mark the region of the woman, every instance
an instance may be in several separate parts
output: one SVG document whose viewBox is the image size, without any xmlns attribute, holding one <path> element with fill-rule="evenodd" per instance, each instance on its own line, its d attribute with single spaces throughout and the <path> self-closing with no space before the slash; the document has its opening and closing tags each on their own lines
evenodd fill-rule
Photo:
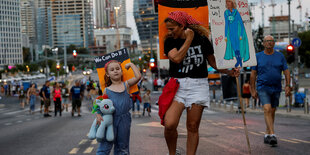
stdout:
<svg viewBox="0 0 310 155">
<path fill-rule="evenodd" d="M 170 12 L 168 18 L 164 20 L 168 33 L 164 45 L 164 53 L 168 56 L 170 65 L 169 72 L 170 76 L 178 79 L 180 85 L 171 105 L 167 111 L 164 118 L 165 130 L 165 137 L 168 147 L 170 155 L 175 154 L 176 153 L 177 129 L 180 117 L 185 108 L 187 111 L 187 151 L 186 155 L 194 155 L 197 149 L 199 137 L 198 130 L 202 114 L 204 107 L 209 107 L 210 103 L 209 94 L 207 63 L 206 59 L 213 68 L 217 69 L 215 60 L 213 48 L 208 38 L 208 32 L 204 27 L 200 26 L 200 22 L 191 17 L 186 12 L 178 11 Z M 232 76 L 237 76 L 239 73 L 235 70 L 217 70 Z"/>
<path fill-rule="evenodd" d="M 24 109 L 25 103 L 25 97 L 26 93 L 23 86 L 22 85 L 18 91 L 19 99 L 21 108 Z"/>
<path fill-rule="evenodd" d="M 55 106 L 54 110 L 55 112 L 55 118 L 57 115 L 58 110 L 59 112 L 61 117 L 62 116 L 61 101 L 61 89 L 59 85 L 60 84 L 56 82 L 55 85 L 55 87 L 52 94 L 53 94 L 53 99 Z"/>
<path fill-rule="evenodd" d="M 250 80 L 246 80 L 245 83 L 244 83 L 242 88 L 243 92 L 242 96 L 245 100 L 246 102 L 246 106 L 248 109 L 249 105 L 249 101 L 251 97 L 251 94 L 250 89 L 251 91 L 249 81 Z"/>
<path fill-rule="evenodd" d="M 225 22 L 225 32 L 226 50 L 224 58 L 226 60 L 231 60 L 235 57 L 237 61 L 234 67 L 238 67 L 238 66 L 242 67 L 242 59 L 244 63 L 245 62 L 248 61 L 250 57 L 249 54 L 249 48 L 247 36 L 243 21 L 237 9 L 236 8 L 236 4 L 235 0 L 226 0 L 226 6 L 227 10 L 224 12 Z"/>
<path fill-rule="evenodd" d="M 35 88 L 35 84 L 31 84 L 31 86 L 28 91 L 27 94 L 28 99 L 30 104 L 30 111 L 29 109 L 30 114 L 34 114 L 35 109 L 36 97 L 37 93 L 37 89 Z"/>
</svg>

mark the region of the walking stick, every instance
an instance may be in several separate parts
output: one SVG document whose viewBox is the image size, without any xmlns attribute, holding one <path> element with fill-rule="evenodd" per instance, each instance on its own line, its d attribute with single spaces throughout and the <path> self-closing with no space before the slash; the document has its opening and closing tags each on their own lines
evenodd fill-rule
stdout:
<svg viewBox="0 0 310 155">
<path fill-rule="evenodd" d="M 244 128 L 245 133 L 248 147 L 249 154 L 251 154 L 251 149 L 249 140 L 247 126 L 246 127 L 246 122 L 245 118 L 243 105 L 242 101 L 240 88 L 239 85 L 239 79 L 240 78 L 236 77 L 237 93 L 238 93 L 239 101 L 241 108 L 243 118 Z"/>
</svg>

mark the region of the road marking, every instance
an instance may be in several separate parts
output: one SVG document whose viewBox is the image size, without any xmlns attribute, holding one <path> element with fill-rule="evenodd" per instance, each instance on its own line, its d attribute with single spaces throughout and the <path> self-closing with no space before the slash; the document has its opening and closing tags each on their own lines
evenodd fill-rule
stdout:
<svg viewBox="0 0 310 155">
<path fill-rule="evenodd" d="M 9 115 L 18 113 L 26 111 L 28 111 L 28 109 L 24 109 L 24 110 L 13 111 L 13 112 L 4 113 L 5 115 Z"/>
<path fill-rule="evenodd" d="M 88 147 L 83 153 L 87 154 L 85 153 L 91 153 L 93 149 L 93 147 Z"/>
<path fill-rule="evenodd" d="M 8 125 L 6 126 L 11 125 L 12 125 L 12 123 L 5 123 L 5 125 Z"/>
<path fill-rule="evenodd" d="M 235 127 L 239 129 L 244 129 L 244 127 Z"/>
<path fill-rule="evenodd" d="M 25 115 L 20 115 L 16 116 L 16 118 L 23 117 L 27 116 Z"/>
<path fill-rule="evenodd" d="M 260 133 L 265 135 L 265 132 L 258 132 Z"/>
<path fill-rule="evenodd" d="M 92 140 L 91 144 L 94 145 L 98 144 L 97 143 L 97 140 L 95 139 L 93 140 Z"/>
<path fill-rule="evenodd" d="M 207 122 L 212 123 L 214 121 L 208 120 L 206 120 Z"/>
<path fill-rule="evenodd" d="M 29 121 L 32 119 L 29 118 L 25 120 Z"/>
<path fill-rule="evenodd" d="M 261 135 L 255 132 L 249 131 L 249 133 L 260 136 Z"/>
<path fill-rule="evenodd" d="M 71 154 L 76 154 L 78 152 L 79 148 L 74 148 L 68 153 Z"/>
<path fill-rule="evenodd" d="M 233 129 L 235 130 L 236 128 L 237 127 L 229 126 L 225 126 L 226 128 Z"/>
<path fill-rule="evenodd" d="M 292 139 L 292 140 L 305 143 L 310 143 L 309 141 L 302 140 L 296 139 Z"/>
<path fill-rule="evenodd" d="M 151 122 L 147 123 L 137 124 L 138 126 L 142 126 L 155 127 L 164 127 L 159 123 L 161 122 Z"/>
<path fill-rule="evenodd" d="M 215 125 L 219 125 L 216 123 L 211 123 L 211 124 Z"/>
<path fill-rule="evenodd" d="M 285 139 L 280 139 L 280 140 L 288 142 L 297 144 L 298 143 L 300 142 L 297 142 Z"/>
<path fill-rule="evenodd" d="M 225 123 L 219 122 L 219 123 L 216 124 L 220 125 L 227 125 Z"/>
<path fill-rule="evenodd" d="M 86 139 L 85 139 L 81 140 L 82 141 L 78 144 L 81 145 L 87 142 L 89 140 Z"/>
<path fill-rule="evenodd" d="M 22 123 L 24 121 L 18 121 L 15 123 Z"/>
</svg>

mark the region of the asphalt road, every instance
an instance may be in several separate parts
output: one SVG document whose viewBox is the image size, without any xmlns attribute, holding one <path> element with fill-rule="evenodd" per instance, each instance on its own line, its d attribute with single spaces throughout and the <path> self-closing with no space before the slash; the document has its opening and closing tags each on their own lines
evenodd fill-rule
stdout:
<svg viewBox="0 0 310 155">
<path fill-rule="evenodd" d="M 33 116 L 28 113 L 28 106 L 24 109 L 20 109 L 17 98 L 8 98 L 6 102 L 5 106 L 0 108 L 0 152 L 4 155 L 62 155 L 75 154 L 79 155 L 90 154 L 95 154 L 98 144 L 96 141 L 91 141 L 87 139 L 87 134 L 94 117 L 90 112 L 89 106 L 90 101 L 83 101 L 82 117 L 71 117 L 70 112 L 64 111 L 62 117 L 53 117 L 45 118 L 39 112 L 39 103 L 36 104 L 36 112 Z M 275 128 L 278 139 L 278 147 L 271 147 L 263 143 L 263 134 L 265 127 L 263 116 L 258 114 L 246 114 L 247 126 L 248 128 L 252 154 L 285 154 L 289 155 L 308 154 L 310 143 L 310 121 L 302 118 L 276 116 L 276 123 Z M 224 155 L 237 154 L 247 154 L 248 150 L 245 136 L 243 128 L 242 115 L 208 110 L 206 109 L 203 116 L 200 127 L 200 142 L 198 148 L 197 154 L 201 155 L 210 154 Z M 157 108 L 154 104 L 151 117 L 134 115 L 132 121 L 130 145 L 130 152 L 134 155 L 142 155 L 147 154 L 162 155 L 168 153 L 163 134 L 163 128 L 159 123 L 159 118 L 157 115 Z M 184 112 L 181 119 L 178 129 L 179 133 L 178 148 L 181 152 L 181 154 L 185 154 L 186 148 L 186 112 Z M 159 94 L 153 94 L 152 100 L 155 101 Z"/>
</svg>

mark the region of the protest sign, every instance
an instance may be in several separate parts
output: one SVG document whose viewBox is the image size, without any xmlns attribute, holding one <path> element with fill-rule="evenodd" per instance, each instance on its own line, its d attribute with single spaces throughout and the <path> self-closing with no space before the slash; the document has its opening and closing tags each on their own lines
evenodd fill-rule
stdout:
<svg viewBox="0 0 310 155">
<path fill-rule="evenodd" d="M 252 35 L 251 24 L 248 2 L 247 0 L 209 0 L 208 2 L 210 17 L 212 39 L 214 48 L 217 67 L 221 69 L 240 67 L 256 66 L 257 62 L 256 61 L 255 52 Z"/>
<path fill-rule="evenodd" d="M 208 12 L 208 5 L 207 0 L 185 0 L 187 1 L 181 0 L 155 0 L 155 5 L 159 4 L 158 5 L 158 17 L 159 37 L 159 46 L 160 50 L 159 51 L 160 59 L 168 59 L 168 58 L 164 53 L 164 44 L 165 36 L 167 33 L 166 25 L 165 25 L 164 21 L 169 15 L 168 13 L 175 11 L 182 11 L 186 12 L 194 18 L 202 23 L 202 24 L 205 28 L 209 29 L 208 25 L 209 21 Z M 157 6 L 154 7 L 157 8 Z"/>
<path fill-rule="evenodd" d="M 129 57 L 128 52 L 126 48 L 125 48 L 114 52 L 106 54 L 107 55 L 96 57 L 94 60 L 96 64 L 96 67 L 98 75 L 101 88 L 102 92 L 105 88 L 105 83 L 104 76 L 106 72 L 105 71 L 104 67 L 106 63 L 112 60 L 116 60 L 121 63 L 122 70 L 123 74 L 123 78 L 122 76 L 123 81 L 126 81 L 134 77 L 134 74 L 132 69 L 130 68 L 129 70 L 125 69 L 125 66 L 126 64 L 131 62 Z M 130 93 L 133 93 L 138 91 L 138 89 L 137 85 L 134 85 L 130 87 Z"/>
</svg>

